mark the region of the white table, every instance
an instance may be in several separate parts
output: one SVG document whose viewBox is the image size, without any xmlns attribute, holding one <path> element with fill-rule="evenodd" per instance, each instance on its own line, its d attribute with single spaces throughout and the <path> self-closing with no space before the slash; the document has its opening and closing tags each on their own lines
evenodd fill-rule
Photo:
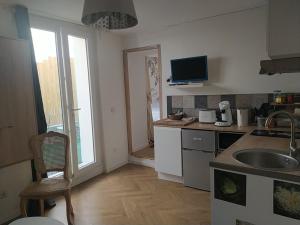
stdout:
<svg viewBox="0 0 300 225">
<path fill-rule="evenodd" d="M 64 224 L 56 220 L 46 217 L 27 217 L 25 218 L 19 219 L 9 224 L 10 225 L 64 225 Z"/>
</svg>

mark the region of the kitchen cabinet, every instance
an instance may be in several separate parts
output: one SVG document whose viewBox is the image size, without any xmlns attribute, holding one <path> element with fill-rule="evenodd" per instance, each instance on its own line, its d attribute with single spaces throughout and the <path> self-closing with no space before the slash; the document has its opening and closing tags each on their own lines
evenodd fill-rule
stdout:
<svg viewBox="0 0 300 225">
<path fill-rule="evenodd" d="M 10 78 L 12 71 L 13 66 L 12 65 L 12 61 L 11 57 L 7 57 L 8 53 L 5 48 L 7 48 L 7 46 L 1 46 L 2 51 L 6 53 L 6 55 L 1 54 L 0 57 L 0 73 L 1 77 L 0 88 L 0 129 L 8 128 L 13 126 L 13 122 L 12 115 L 13 111 L 12 109 L 12 105 L 9 99 L 9 97 L 12 93 L 11 92 L 12 86 Z"/>
<path fill-rule="evenodd" d="M 155 142 L 154 146 L 155 154 L 155 170 L 159 172 L 182 177 L 182 165 L 181 142 L 181 128 L 164 127 L 160 127 L 154 126 L 154 138 Z"/>
<path fill-rule="evenodd" d="M 298 202 L 299 197 L 300 183 L 280 179 L 279 182 L 276 178 L 262 176 L 249 173 L 244 173 L 232 170 L 210 167 L 211 181 L 211 204 L 212 208 L 211 217 L 211 225 L 234 225 L 238 224 L 269 225 L 294 225 L 299 224 L 300 214 L 296 202 Z M 243 221 L 243 223 L 239 223 L 236 221 Z M 281 197 L 288 195 L 288 197 Z"/>
<path fill-rule="evenodd" d="M 193 130 L 189 129 L 182 129 L 182 138 L 183 170 L 184 183 L 186 187 L 187 186 L 200 189 L 210 191 L 210 185 L 209 164 L 214 158 L 216 147 L 216 141 L 215 139 L 216 135 L 214 131 Z"/>
<path fill-rule="evenodd" d="M 268 51 L 270 58 L 275 59 L 281 58 L 300 57 L 300 9 L 300 0 L 270 0 L 269 4 L 268 39 Z"/>
</svg>

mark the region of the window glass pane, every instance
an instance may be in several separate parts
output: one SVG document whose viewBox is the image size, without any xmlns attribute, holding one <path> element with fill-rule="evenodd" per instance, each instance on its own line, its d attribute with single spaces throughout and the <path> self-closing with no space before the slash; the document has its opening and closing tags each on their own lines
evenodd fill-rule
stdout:
<svg viewBox="0 0 300 225">
<path fill-rule="evenodd" d="M 62 111 L 61 98 L 61 92 L 59 78 L 59 74 L 57 54 L 56 49 L 57 49 L 56 42 L 56 36 L 54 32 L 32 28 L 31 30 L 34 48 L 35 56 L 37 64 L 39 80 L 41 89 L 42 97 L 46 119 L 48 127 L 48 131 L 55 131 L 62 132 L 64 131 L 64 127 Z"/>
<path fill-rule="evenodd" d="M 72 82 L 74 107 L 73 111 L 74 111 L 76 130 L 77 149 L 78 157 L 78 163 L 79 169 L 95 161 L 94 153 L 93 130 L 92 121 L 91 104 L 90 91 L 89 72 L 87 52 L 86 39 L 82 38 L 76 37 L 69 35 L 68 38 L 69 46 L 69 50 L 71 69 Z"/>
</svg>

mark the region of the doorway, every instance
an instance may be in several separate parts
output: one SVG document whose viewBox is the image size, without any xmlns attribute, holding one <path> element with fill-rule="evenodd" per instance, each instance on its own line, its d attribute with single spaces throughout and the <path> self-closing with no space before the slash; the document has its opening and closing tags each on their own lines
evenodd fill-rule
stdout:
<svg viewBox="0 0 300 225">
<path fill-rule="evenodd" d="M 126 105 L 127 120 L 128 144 L 129 155 L 137 158 L 144 159 L 154 160 L 154 150 L 153 148 L 154 144 L 153 123 L 162 118 L 162 96 L 161 61 L 161 50 L 160 45 L 155 45 L 153 46 L 148 46 L 140 48 L 130 49 L 124 50 L 124 67 L 125 83 Z"/>
<path fill-rule="evenodd" d="M 57 23 L 48 20 L 44 23 L 32 23 L 31 30 L 40 83 L 44 109 L 48 127 L 48 131 L 53 131 L 65 133 L 70 137 L 71 163 L 70 171 L 73 173 L 73 185 L 78 184 L 102 172 L 100 157 L 99 144 L 95 139 L 97 131 L 95 127 L 97 117 L 95 109 L 95 87 L 91 84 L 94 84 L 95 71 L 93 67 L 93 61 L 95 57 L 93 50 L 96 44 L 95 34 L 90 29 L 79 26 L 63 26 Z M 50 176 L 59 176 L 60 174 L 51 173 Z"/>
</svg>

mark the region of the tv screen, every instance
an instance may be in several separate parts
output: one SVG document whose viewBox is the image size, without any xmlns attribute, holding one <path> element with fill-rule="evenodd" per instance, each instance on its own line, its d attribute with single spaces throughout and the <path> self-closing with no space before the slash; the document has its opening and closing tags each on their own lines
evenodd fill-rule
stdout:
<svg viewBox="0 0 300 225">
<path fill-rule="evenodd" d="M 179 59 L 175 59 L 171 60 L 171 64 L 172 82 L 176 83 L 177 82 L 197 82 L 201 81 L 206 80 L 208 79 L 207 64 L 207 56 L 200 56 L 198 57 L 185 58 Z"/>
</svg>

